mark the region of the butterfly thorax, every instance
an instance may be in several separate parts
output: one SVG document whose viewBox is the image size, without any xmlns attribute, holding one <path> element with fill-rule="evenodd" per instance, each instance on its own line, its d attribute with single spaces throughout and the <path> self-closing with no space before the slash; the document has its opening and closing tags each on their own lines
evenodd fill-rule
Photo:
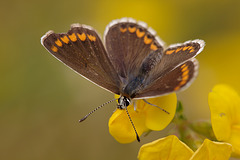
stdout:
<svg viewBox="0 0 240 160">
<path fill-rule="evenodd" d="M 143 82 L 145 78 L 144 76 L 138 76 L 136 77 L 126 85 L 126 86 L 123 90 L 123 95 L 126 95 L 126 97 L 134 98 L 138 92 L 138 91 L 142 89 L 140 88 L 143 88 Z"/>
<path fill-rule="evenodd" d="M 131 104 L 131 99 L 124 96 L 120 96 L 120 98 L 118 100 L 118 107 L 117 108 L 121 109 L 125 109 L 127 107 Z"/>
</svg>

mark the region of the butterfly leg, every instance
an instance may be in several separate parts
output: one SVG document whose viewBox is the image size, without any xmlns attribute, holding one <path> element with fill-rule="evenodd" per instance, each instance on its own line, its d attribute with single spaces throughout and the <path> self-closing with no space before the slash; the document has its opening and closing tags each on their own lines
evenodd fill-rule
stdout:
<svg viewBox="0 0 240 160">
<path fill-rule="evenodd" d="M 135 112 L 137 108 L 136 103 L 137 102 L 133 101 L 134 110 Z"/>
<path fill-rule="evenodd" d="M 144 102 L 148 104 L 158 108 L 165 112 L 165 113 L 170 114 L 169 112 L 162 108 L 154 104 L 152 104 L 145 99 L 143 99 Z"/>
</svg>

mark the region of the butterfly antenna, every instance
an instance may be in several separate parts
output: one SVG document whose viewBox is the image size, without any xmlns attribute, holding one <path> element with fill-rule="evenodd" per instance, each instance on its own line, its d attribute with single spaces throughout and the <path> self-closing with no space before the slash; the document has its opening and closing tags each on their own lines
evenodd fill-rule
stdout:
<svg viewBox="0 0 240 160">
<path fill-rule="evenodd" d="M 85 120 L 87 117 L 88 119 L 88 115 L 89 116 L 93 113 L 107 104 L 108 104 L 118 99 L 113 99 L 109 101 L 104 103 L 93 110 L 86 115 L 86 116 L 79 120 L 79 122 L 81 122 Z"/>
<path fill-rule="evenodd" d="M 137 141 L 140 142 L 140 139 L 134 124 L 127 109 L 127 107 L 125 108 L 130 121 L 132 125 L 136 135 Z"/>
<path fill-rule="evenodd" d="M 160 109 L 165 112 L 165 113 L 170 114 L 169 112 L 162 108 L 154 104 L 152 104 L 146 100 L 144 98 L 143 100 L 144 102 L 148 104 L 156 107 Z"/>
</svg>

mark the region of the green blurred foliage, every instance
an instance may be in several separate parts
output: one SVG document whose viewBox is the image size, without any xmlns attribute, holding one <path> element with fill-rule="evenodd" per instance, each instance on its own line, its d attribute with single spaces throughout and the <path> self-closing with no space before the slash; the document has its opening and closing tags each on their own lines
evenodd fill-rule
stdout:
<svg viewBox="0 0 240 160">
<path fill-rule="evenodd" d="M 111 1 L 113 0 L 97 1 L 71 0 L 67 1 L 47 0 L 38 1 L 22 0 L 1 1 L 0 11 L 1 25 L 0 51 L 1 55 L 0 66 L 0 159 L 18 160 L 23 159 L 27 160 L 36 159 L 56 159 L 60 160 L 71 159 L 136 159 L 138 150 L 141 145 L 160 137 L 162 132 L 154 132 L 147 137 L 143 137 L 140 144 L 136 142 L 125 145 L 119 144 L 109 135 L 107 124 L 112 112 L 116 108 L 114 103 L 96 113 L 82 124 L 78 124 L 78 120 L 91 110 L 101 104 L 112 98 L 114 96 L 85 80 L 55 59 L 41 46 L 40 41 L 41 36 L 51 29 L 57 32 L 67 32 L 71 23 L 79 23 L 91 25 L 102 34 L 105 27 L 111 20 L 127 16 L 143 21 L 156 30 L 159 36 L 168 44 L 176 43 L 198 38 L 205 40 L 206 46 L 203 52 L 197 57 L 200 63 L 199 76 L 189 89 L 178 94 L 179 99 L 183 102 L 188 119 L 194 120 L 201 119 L 208 119 L 210 115 L 207 102 L 207 95 L 215 83 L 228 83 L 240 92 L 240 79 L 239 68 L 240 52 L 239 48 L 240 36 L 240 1 L 236 0 L 199 0 L 193 1 L 185 0 L 153 1 L 133 0 Z"/>
</svg>

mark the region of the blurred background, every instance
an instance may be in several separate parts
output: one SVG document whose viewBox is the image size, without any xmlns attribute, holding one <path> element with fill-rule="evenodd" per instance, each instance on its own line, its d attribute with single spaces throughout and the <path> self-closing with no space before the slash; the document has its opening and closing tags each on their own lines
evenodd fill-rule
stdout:
<svg viewBox="0 0 240 160">
<path fill-rule="evenodd" d="M 141 145 L 160 137 L 161 132 L 155 132 L 143 138 L 141 143 L 135 142 L 128 144 L 118 144 L 108 131 L 108 120 L 117 105 L 113 103 L 98 111 L 83 123 L 79 124 L 78 120 L 90 111 L 101 104 L 113 98 L 113 95 L 89 82 L 65 66 L 49 54 L 40 43 L 40 38 L 50 29 L 56 32 L 67 32 L 71 23 L 78 23 L 90 25 L 103 35 L 104 30 L 107 24 L 114 19 L 125 17 L 131 17 L 143 21 L 156 30 L 158 34 L 167 44 L 171 44 L 199 38 L 205 40 L 206 46 L 202 53 L 196 57 L 200 63 L 199 76 L 188 90 L 178 93 L 178 99 L 182 101 L 185 108 L 185 112 L 189 120 L 210 119 L 210 114 L 207 102 L 208 94 L 216 83 L 226 83 L 232 86 L 240 93 L 240 69 L 239 65 L 240 55 L 240 0 L 197 0 L 193 1 L 181 0 L 158 1 L 128 0 L 104 0 L 100 1 L 94 0 L 63 1 L 59 0 L 43 0 L 39 1 L 29 0 L 12 0 L 1 2 L 0 11 L 1 22 L 0 33 L 0 56 L 0 159 L 15 160 L 41 160 L 56 159 L 60 160 L 87 159 L 113 159 L 117 160 L 128 159 L 137 159 L 137 154 Z"/>
</svg>

